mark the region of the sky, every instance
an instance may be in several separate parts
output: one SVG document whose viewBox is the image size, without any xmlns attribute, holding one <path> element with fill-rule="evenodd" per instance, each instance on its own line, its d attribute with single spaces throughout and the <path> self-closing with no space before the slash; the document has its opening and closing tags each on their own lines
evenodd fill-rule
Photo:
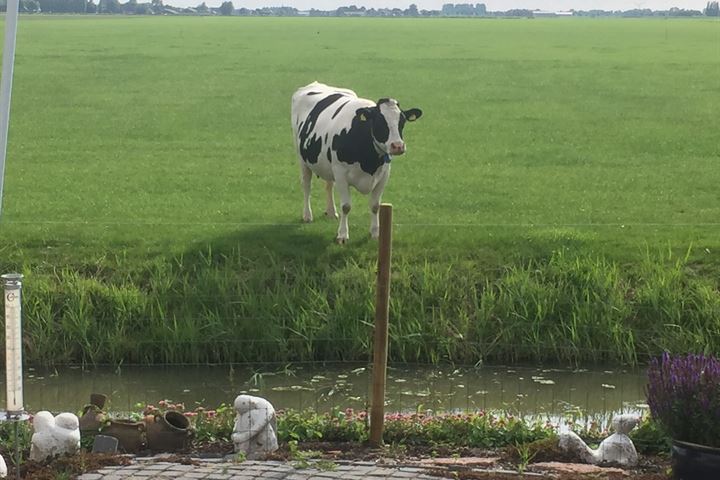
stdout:
<svg viewBox="0 0 720 480">
<path fill-rule="evenodd" d="M 322 10 L 333 10 L 340 6 L 354 5 L 369 8 L 405 8 L 412 3 L 416 4 L 420 10 L 440 10 L 443 3 L 485 3 L 489 11 L 501 11 L 518 8 L 549 10 L 590 10 L 594 9 L 609 10 L 627 10 L 637 8 L 649 8 L 655 10 L 665 10 L 675 7 L 702 11 L 707 4 L 707 0 L 484 0 L 331 0 L 232 0 L 235 8 L 245 7 L 251 9 L 268 6 L 288 6 L 303 10 L 314 8 Z M 164 0 L 164 4 L 180 7 L 195 7 L 204 0 Z M 205 0 L 206 5 L 213 7 L 219 6 L 223 0 Z"/>
</svg>

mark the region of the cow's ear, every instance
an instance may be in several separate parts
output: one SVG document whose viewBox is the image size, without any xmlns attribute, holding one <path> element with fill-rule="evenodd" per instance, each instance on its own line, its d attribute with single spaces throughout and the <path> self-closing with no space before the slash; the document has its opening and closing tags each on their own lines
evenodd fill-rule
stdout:
<svg viewBox="0 0 720 480">
<path fill-rule="evenodd" d="M 366 121 L 371 118 L 375 115 L 376 108 L 374 107 L 367 107 L 365 108 L 361 108 L 356 110 L 356 114 L 362 122 Z"/>
<path fill-rule="evenodd" d="M 417 108 L 413 108 L 408 110 L 403 111 L 403 113 L 407 121 L 411 122 L 416 120 L 422 116 L 422 110 L 421 110 Z"/>
</svg>

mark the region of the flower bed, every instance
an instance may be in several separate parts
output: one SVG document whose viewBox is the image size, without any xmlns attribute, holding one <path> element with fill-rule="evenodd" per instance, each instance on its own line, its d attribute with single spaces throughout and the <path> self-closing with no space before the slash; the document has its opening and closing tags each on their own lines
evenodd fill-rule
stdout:
<svg viewBox="0 0 720 480">
<path fill-rule="evenodd" d="M 568 460 L 557 448 L 556 433 L 559 425 L 538 421 L 528 422 L 519 417 L 494 412 L 452 413 L 392 413 L 386 415 L 384 437 L 387 447 L 381 450 L 369 448 L 366 443 L 369 436 L 369 420 L 367 412 L 336 408 L 324 414 L 312 411 L 282 410 L 277 412 L 277 433 L 281 449 L 272 457 L 292 461 L 301 451 L 312 450 L 322 458 L 351 460 L 384 457 L 470 456 L 490 451 L 502 456 L 506 468 L 513 468 L 534 461 Z M 165 400 L 153 405 L 138 405 L 131 418 L 136 420 L 173 411 L 182 412 L 190 421 L 194 434 L 189 448 L 178 453 L 182 456 L 201 454 L 227 455 L 233 452 L 231 437 L 235 416 L 234 408 L 223 404 L 212 410 L 201 406 L 187 410 L 185 405 Z M 667 451 L 667 439 L 653 421 L 646 419 L 632 434 L 639 452 L 653 455 L 659 451 Z M 91 438 L 85 438 L 82 445 L 86 451 L 77 462 L 65 461 L 52 467 L 73 473 L 88 471 L 114 461 L 106 456 L 98 460 L 87 453 L 92 443 Z M 8 459 L 12 457 L 11 430 L 6 426 L 0 426 L 0 452 Z M 591 423 L 579 434 L 590 443 L 596 442 L 608 434 L 595 423 Z M 21 448 L 26 459 L 30 448 L 31 425 L 21 424 Z M 22 471 L 30 473 L 22 478 L 42 478 L 39 469 L 48 467 L 24 462 Z M 657 464 L 656 457 L 648 457 L 647 466 Z M 661 459 L 659 471 L 666 467 Z"/>
</svg>

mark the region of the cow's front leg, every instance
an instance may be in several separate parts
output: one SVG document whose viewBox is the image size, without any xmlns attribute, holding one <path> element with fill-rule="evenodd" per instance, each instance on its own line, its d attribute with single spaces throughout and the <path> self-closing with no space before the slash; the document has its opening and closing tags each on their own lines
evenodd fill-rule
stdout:
<svg viewBox="0 0 720 480">
<path fill-rule="evenodd" d="M 342 244 L 346 243 L 349 239 L 348 217 L 351 209 L 351 197 L 348 183 L 344 180 L 337 180 L 335 184 L 341 199 L 341 209 L 339 226 L 336 239 L 337 243 Z"/>
<path fill-rule="evenodd" d="M 326 186 L 327 204 L 325 214 L 328 218 L 337 219 L 338 215 L 336 209 L 334 199 L 334 188 L 333 190 L 334 182 L 332 181 L 327 181 Z"/>
<path fill-rule="evenodd" d="M 379 239 L 379 217 L 378 213 L 383 191 L 388 177 L 384 177 L 372 190 L 369 196 L 369 205 L 371 221 L 370 224 L 370 234 L 372 239 Z"/>
<path fill-rule="evenodd" d="M 310 202 L 310 196 L 312 175 L 312 171 L 305 164 L 301 162 L 300 165 L 301 175 L 301 179 L 303 190 L 304 197 L 303 220 L 304 222 L 308 223 L 313 221 L 313 216 L 311 207 Z"/>
</svg>

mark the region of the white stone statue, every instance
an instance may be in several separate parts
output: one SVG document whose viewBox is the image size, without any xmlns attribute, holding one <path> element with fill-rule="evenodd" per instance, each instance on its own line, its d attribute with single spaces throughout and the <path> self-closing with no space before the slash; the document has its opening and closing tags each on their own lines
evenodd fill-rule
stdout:
<svg viewBox="0 0 720 480">
<path fill-rule="evenodd" d="M 42 461 L 60 454 L 74 454 L 80 449 L 80 440 L 79 421 L 77 416 L 71 413 L 61 413 L 54 417 L 50 412 L 42 411 L 36 414 L 33 419 L 33 428 L 35 432 L 32 436 L 31 443 L 30 460 L 38 461 Z"/>
<path fill-rule="evenodd" d="M 237 413 L 232 436 L 235 453 L 244 452 L 247 459 L 260 459 L 264 454 L 272 452 L 278 449 L 276 420 L 274 407 L 265 399 L 248 395 L 238 395 L 234 402 L 234 407 Z"/>
<path fill-rule="evenodd" d="M 587 463 L 599 465 L 610 464 L 619 465 L 625 467 L 632 467 L 638 465 L 638 454 L 628 434 L 640 422 L 640 417 L 632 414 L 624 414 L 613 417 L 612 423 L 615 433 L 604 439 L 596 450 L 590 449 L 580 437 L 573 432 L 568 432 L 560 434 L 559 444 L 560 448 L 575 454 Z"/>
</svg>

